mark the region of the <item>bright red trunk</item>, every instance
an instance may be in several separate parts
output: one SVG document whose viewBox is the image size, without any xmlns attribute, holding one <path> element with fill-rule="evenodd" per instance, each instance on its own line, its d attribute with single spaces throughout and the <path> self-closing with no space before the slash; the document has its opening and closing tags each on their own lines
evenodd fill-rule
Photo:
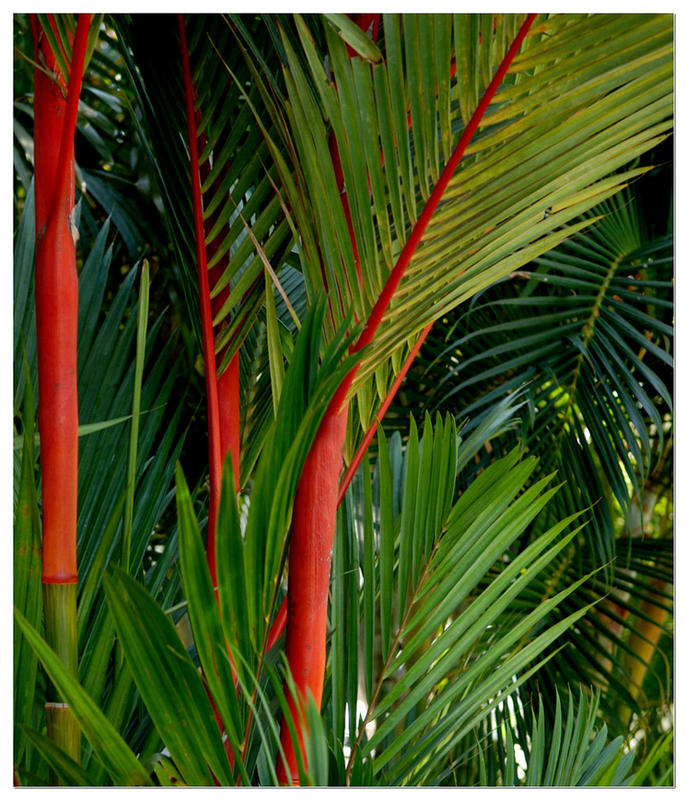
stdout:
<svg viewBox="0 0 687 800">
<path fill-rule="evenodd" d="M 40 451 L 42 482 L 42 573 L 45 632 L 46 640 L 73 676 L 78 670 L 77 617 L 77 557 L 78 421 L 77 368 L 78 285 L 75 244 L 72 234 L 74 202 L 74 138 L 79 97 L 91 15 L 80 15 L 73 47 L 70 76 L 59 75 L 50 45 L 35 17 L 31 18 L 37 64 L 42 63 L 55 78 L 37 68 L 34 75 L 34 137 L 36 238 L 35 299 L 36 307 Z M 46 730 L 51 741 L 78 763 L 81 750 L 80 733 L 75 718 L 53 685 L 46 686 Z M 63 92 L 68 78 L 69 89 L 66 100 Z"/>
<path fill-rule="evenodd" d="M 234 476 L 234 488 L 237 493 L 240 487 L 240 414 L 239 353 L 237 352 L 217 380 L 219 425 L 220 449 L 222 465 L 227 455 L 231 453 Z M 229 260 L 228 254 L 209 272 L 210 290 L 214 288 Z M 218 313 L 229 294 L 229 286 L 210 301 L 213 317 Z M 208 248 L 208 258 L 212 258 L 218 246 L 217 239 Z M 212 216 L 206 223 L 206 230 L 215 224 Z M 221 363 L 227 348 L 218 357 L 217 361 Z"/>
<path fill-rule="evenodd" d="M 35 69 L 34 115 L 35 171 L 36 263 L 35 294 L 37 324 L 38 388 L 39 403 L 38 418 L 41 442 L 43 534 L 43 558 L 42 575 L 44 583 L 74 583 L 77 579 L 76 538 L 78 470 L 77 322 L 78 318 L 78 283 L 75 248 L 72 232 L 72 215 L 74 207 L 74 171 L 73 138 L 89 14 L 80 24 L 80 34 L 74 48 L 74 97 L 69 108 L 64 93 L 65 83 L 57 68 L 51 48 L 36 19 L 32 19 L 36 59 L 60 80 L 54 80 L 41 70 Z"/>
<path fill-rule="evenodd" d="M 179 15 L 178 19 L 185 93 L 190 161 L 190 176 L 194 223 L 199 292 L 203 355 L 208 411 L 209 480 L 210 490 L 208 521 L 207 554 L 212 580 L 216 585 L 215 540 L 215 528 L 221 479 L 221 457 L 218 391 L 209 283 L 201 193 L 196 125 L 194 106 L 194 96 L 183 15 Z"/>
<path fill-rule="evenodd" d="M 330 410 L 326 414 L 306 459 L 295 499 L 291 531 L 288 591 L 288 607 L 286 643 L 286 653 L 296 686 L 305 698 L 309 689 L 318 707 L 321 702 L 326 654 L 325 646 L 329 579 L 338 501 L 338 484 L 343 464 L 343 451 L 348 413 L 348 405 L 339 410 Z M 287 726 L 282 724 L 281 739 L 292 781 L 298 783 L 294 748 Z M 298 711 L 293 698 L 289 696 L 289 704 L 302 745 Z M 287 782 L 286 766 L 280 761 L 278 775 L 281 784 Z"/>
<path fill-rule="evenodd" d="M 295 724 L 301 752 L 303 752 L 303 731 L 298 717 L 304 713 L 309 689 L 319 709 L 321 704 L 326 656 L 326 637 L 328 590 L 339 497 L 339 478 L 344 467 L 343 454 L 348 414 L 348 404 L 344 399 L 345 394 L 337 393 L 325 415 L 304 465 L 294 503 L 289 550 L 289 572 L 286 617 L 286 654 L 299 697 L 288 696 L 289 707 Z M 362 283 L 362 273 L 336 138 L 331 132 L 329 148 L 353 251 L 358 280 Z M 285 760 L 278 763 L 278 779 L 281 784 L 287 783 L 289 774 L 293 784 L 299 783 L 294 744 L 286 724 L 282 722 L 281 739 Z M 378 15 L 360 15 L 355 21 L 363 28 L 365 17 L 368 25 L 374 21 L 372 36 L 376 42 L 379 20 Z M 285 616 L 280 608 L 278 621 Z M 354 52 L 348 47 L 349 57 Z"/>
<path fill-rule="evenodd" d="M 36 259 L 36 298 L 39 394 L 38 418 L 41 442 L 42 497 L 43 519 L 43 581 L 55 583 L 75 582 L 77 577 L 76 542 L 78 463 L 77 335 L 78 289 L 74 244 L 65 214 L 60 213 L 58 218 L 38 240 Z"/>
</svg>

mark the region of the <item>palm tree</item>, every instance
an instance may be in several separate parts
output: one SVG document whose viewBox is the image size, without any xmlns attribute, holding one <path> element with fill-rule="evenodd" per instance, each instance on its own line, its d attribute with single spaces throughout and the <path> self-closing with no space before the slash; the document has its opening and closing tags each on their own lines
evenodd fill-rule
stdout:
<svg viewBox="0 0 687 800">
<path fill-rule="evenodd" d="M 669 367 L 668 348 L 653 337 L 670 332 L 671 319 L 635 308 L 633 290 L 649 308 L 669 313 L 661 259 L 637 287 L 624 274 L 650 256 L 624 203 L 609 200 L 647 170 L 639 158 L 670 135 L 672 104 L 672 18 L 663 16 L 329 16 L 126 18 L 114 21 L 179 261 L 190 321 L 202 342 L 208 409 L 210 506 L 203 538 L 186 480 L 177 467 L 176 490 L 183 603 L 170 610 L 178 586 L 165 583 L 161 566 L 174 546 L 144 575 L 126 543 L 118 559 L 110 543 L 148 540 L 131 532 L 131 500 L 110 518 L 109 540 L 89 531 L 86 547 L 101 555 L 83 580 L 90 588 L 83 626 L 99 639 L 91 686 L 82 686 L 38 635 L 40 608 L 19 597 L 18 625 L 89 742 L 83 760 L 33 732 L 25 736 L 65 782 L 264 783 L 277 782 L 428 784 L 484 782 L 577 783 L 649 780 L 671 745 L 668 736 L 652 740 L 634 777 L 621 746 L 639 695 L 617 693 L 614 669 L 632 673 L 639 691 L 646 682 L 637 662 L 628 635 L 651 640 L 639 623 L 667 592 L 671 561 L 640 550 L 614 566 L 615 541 L 576 465 L 591 463 L 612 492 L 607 502 L 617 519 L 627 518 L 644 479 L 668 458 L 670 396 L 655 369 L 622 343 L 601 352 L 614 360 L 614 383 L 599 385 L 584 353 L 606 337 L 606 298 L 627 297 L 623 312 L 607 311 L 643 350 Z M 487 289 L 516 316 L 471 329 L 481 305 L 457 318 L 467 332 L 447 350 L 462 357 L 468 342 L 479 351 L 448 371 L 442 356 L 429 402 L 446 410 L 441 390 L 492 382 L 448 415 L 407 423 L 387 441 L 380 427 L 376 458 L 363 451 L 432 326 Z M 559 644 L 568 640 L 579 664 L 591 658 L 593 668 L 573 677 L 602 693 L 570 695 L 565 716 L 556 691 L 565 675 Z M 545 298 L 561 310 L 530 314 L 540 296 L 502 281 L 542 272 L 562 290 Z M 554 318 L 577 332 L 579 354 L 549 363 L 547 328 Z M 21 499 L 35 509 L 31 449 L 25 445 Z M 135 496 L 138 403 L 133 403 L 128 496 Z M 564 293 L 597 280 L 592 307 L 573 305 Z M 188 612 L 193 644 L 178 637 L 169 615 Z M 144 363 L 146 282 L 142 283 L 137 364 Z M 599 635 L 604 616 L 621 620 L 607 648 Z M 28 775 L 34 755 L 20 736 L 17 762 Z M 565 460 L 567 484 L 551 483 L 557 457 L 572 450 Z M 608 744 L 596 708 L 614 723 L 618 738 Z M 25 403 L 24 443 L 32 439 L 33 400 Z M 560 746 L 545 760 L 544 745 L 550 725 Z M 540 415 L 533 426 L 518 422 L 526 403 Z M 32 694 L 20 720 L 35 718 Z M 524 754 L 525 774 L 516 770 L 516 747 Z M 485 350 L 469 335 L 484 328 Z M 591 608 L 611 586 L 611 601 Z M 339 490 L 342 454 L 349 467 Z M 527 265 L 547 252 L 538 271 Z M 616 611 L 631 606 L 630 623 Z M 133 376 L 140 396 L 143 369 Z M 539 360 L 525 349 L 540 345 Z M 582 446 L 587 429 L 595 446 Z"/>
</svg>

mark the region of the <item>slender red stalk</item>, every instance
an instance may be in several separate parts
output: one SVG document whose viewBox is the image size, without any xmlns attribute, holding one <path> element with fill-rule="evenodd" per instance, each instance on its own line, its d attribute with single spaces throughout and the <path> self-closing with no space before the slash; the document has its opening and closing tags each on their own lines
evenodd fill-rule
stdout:
<svg viewBox="0 0 687 800">
<path fill-rule="evenodd" d="M 433 327 L 434 322 L 430 322 L 423 331 L 408 356 L 380 407 L 373 422 L 366 432 L 364 437 L 340 482 L 337 503 L 337 509 L 343 500 L 347 490 L 373 438 L 378 426 L 382 421 L 395 396 L 421 347 Z M 278 610 L 269 633 L 266 649 L 270 650 L 279 638 L 285 627 L 287 620 L 288 597 L 285 597 Z"/>
<path fill-rule="evenodd" d="M 266 651 L 269 651 L 274 645 L 281 635 L 285 627 L 287 619 L 287 608 L 288 604 L 286 596 L 280 606 L 270 629 L 266 646 Z"/>
<path fill-rule="evenodd" d="M 329 148 L 337 183 L 337 190 L 339 191 L 352 246 L 356 271 L 360 285 L 362 286 L 362 274 L 356 240 L 354 234 L 351 212 L 344 183 L 343 173 L 337 141 L 333 131 L 330 132 Z M 354 22 L 364 31 L 368 31 L 372 24 L 371 38 L 376 43 L 378 35 L 379 25 L 381 14 L 359 14 L 352 17 Z M 350 58 L 358 54 L 347 44 L 347 52 Z"/>
<path fill-rule="evenodd" d="M 239 490 L 239 357 L 237 353 L 221 376 L 217 377 L 213 320 L 228 295 L 229 287 L 213 299 L 211 293 L 228 261 L 228 255 L 217 263 L 212 272 L 208 271 L 208 262 L 219 246 L 217 241 L 206 247 L 206 234 L 214 226 L 214 218 L 204 220 L 201 187 L 210 174 L 207 162 L 200 168 L 198 152 L 206 146 L 206 136 L 197 132 L 201 113 L 194 111 L 196 92 L 192 82 L 184 18 L 179 13 L 178 22 L 185 92 L 190 160 L 190 169 L 201 317 L 201 328 L 208 408 L 208 432 L 210 495 L 206 555 L 213 585 L 217 584 L 216 563 L 216 524 L 221 482 L 221 468 L 227 453 L 231 452 L 234 469 L 234 489 Z M 227 739 L 225 749 L 230 766 L 234 766 L 234 754 Z M 223 731 L 223 723 L 212 698 L 210 697 L 219 729 Z M 236 673 L 232 657 L 228 654 L 235 682 Z"/>
<path fill-rule="evenodd" d="M 334 538 L 338 500 L 338 481 L 342 466 L 348 407 L 344 406 L 337 414 L 331 414 L 331 405 L 321 424 L 303 468 L 294 505 L 291 531 L 287 603 L 286 654 L 299 698 L 289 695 L 288 704 L 294 721 L 301 753 L 303 749 L 303 733 L 299 721 L 308 688 L 319 708 L 322 694 L 326 653 L 327 604 L 332 548 Z M 287 783 L 289 774 L 293 783 L 299 783 L 294 744 L 287 726 L 282 722 L 281 739 L 285 760 L 279 760 L 277 776 L 281 784 Z"/>
<path fill-rule="evenodd" d="M 43 541 L 42 564 L 43 602 L 46 639 L 70 673 L 76 675 L 78 667 L 77 612 L 77 554 L 76 549 L 78 466 L 77 325 L 78 321 L 78 284 L 75 243 L 72 231 L 75 192 L 74 179 L 74 137 L 91 14 L 80 14 L 78 20 L 68 77 L 60 74 L 51 45 L 33 16 L 32 21 L 36 63 L 42 62 L 55 79 L 41 70 L 35 69 L 34 123 L 36 246 L 35 289 L 39 391 L 38 418 L 41 442 Z M 81 751 L 80 731 L 71 711 L 52 684 L 47 684 L 45 705 L 47 735 L 58 747 L 78 762 Z M 66 101 L 62 92 L 68 79 Z"/>
<path fill-rule="evenodd" d="M 61 200 L 69 191 L 73 192 L 74 154 L 74 138 L 78 113 L 78 104 L 82 81 L 89 30 L 92 14 L 81 14 L 79 18 L 73 48 L 65 116 L 62 127 L 56 183 L 53 192 L 53 204 L 48 224 L 58 211 Z"/>
<path fill-rule="evenodd" d="M 290 548 L 286 653 L 299 697 L 289 697 L 289 706 L 296 722 L 296 733 L 302 746 L 303 733 L 298 722 L 298 706 L 302 707 L 308 689 L 320 707 L 326 655 L 327 602 L 331 559 L 339 494 L 336 484 L 341 467 L 348 407 L 347 396 L 357 371 L 357 364 L 343 380 L 332 400 L 305 463 L 294 505 Z M 470 120 L 411 233 L 369 317 L 363 332 L 350 351 L 357 352 L 372 342 L 387 309 L 456 168 L 532 24 L 536 15 L 530 13 L 522 26 Z M 294 782 L 297 778 L 294 746 L 287 728 L 282 724 L 281 741 L 285 754 L 285 763 L 280 760 L 278 774 L 280 782 L 286 782 L 287 770 Z M 422 342 L 422 337 L 404 367 L 409 367 Z"/>
<path fill-rule="evenodd" d="M 373 422 L 367 431 L 344 475 L 341 480 L 339 492 L 339 505 L 343 500 L 346 492 L 373 438 L 378 426 L 382 421 L 409 369 L 432 328 L 435 322 L 431 322 L 425 328 L 408 356 L 376 415 Z M 373 27 L 373 37 L 376 41 L 380 14 L 375 15 L 358 15 L 362 17 L 375 17 L 375 27 Z M 450 65 L 450 78 L 456 74 L 456 58 L 452 57 Z M 341 171 L 340 159 L 337 150 L 336 155 L 335 172 L 338 178 Z M 350 210 L 346 199 L 345 209 L 349 223 L 349 230 L 353 230 L 350 221 Z M 408 113 L 408 125 L 412 128 L 412 120 Z M 357 259 L 357 249 L 355 249 L 356 265 L 359 269 L 359 263 Z M 358 23 L 362 28 L 367 20 Z M 383 152 L 381 157 L 383 165 Z"/>
<path fill-rule="evenodd" d="M 223 464 L 228 453 L 231 453 L 234 470 L 234 488 L 238 493 L 240 482 L 239 462 L 240 452 L 240 431 L 239 356 L 237 351 L 225 370 L 217 379 L 220 440 L 220 460 Z M 212 297 L 212 292 L 229 264 L 229 251 L 209 270 L 209 283 L 211 298 L 211 311 L 213 320 L 221 309 L 229 295 L 230 286 L 225 287 L 217 296 Z M 215 237 L 206 247 L 206 256 L 208 263 L 212 261 L 221 243 L 220 237 Z M 204 223 L 205 236 L 207 237 L 216 224 L 219 214 L 219 210 L 209 216 Z M 204 186 L 211 173 L 208 159 L 200 167 L 200 184 Z M 198 152 L 203 152 L 207 143 L 205 132 L 198 134 L 197 141 Z M 202 119 L 200 111 L 196 111 L 195 118 L 197 130 Z M 222 362 L 227 349 L 226 347 L 216 358 L 216 362 Z M 222 172 L 212 180 L 219 181 L 224 177 Z M 227 323 L 226 319 L 220 326 L 217 335 Z M 194 99 L 196 94 L 194 86 Z"/>
<path fill-rule="evenodd" d="M 380 407 L 372 423 L 366 432 L 364 437 L 340 482 L 338 500 L 338 505 L 342 502 L 346 492 L 373 438 L 378 426 L 382 421 L 410 367 L 431 330 L 435 322 L 431 322 L 424 329 L 408 356 Z"/>
<path fill-rule="evenodd" d="M 36 262 L 35 290 L 39 387 L 38 419 L 41 438 L 43 537 L 43 583 L 75 583 L 77 579 L 76 540 L 78 465 L 77 329 L 78 311 L 78 283 L 74 240 L 72 234 L 72 216 L 74 204 L 74 137 L 89 25 L 92 15 L 80 14 L 77 26 L 67 100 L 62 93 L 66 76 L 59 76 L 53 52 L 37 21 L 33 21 L 36 56 L 59 79 L 55 82 L 41 70 L 35 70 L 34 115 L 35 168 Z"/>
<path fill-rule="evenodd" d="M 215 529 L 221 479 L 221 451 L 219 405 L 211 305 L 202 205 L 198 152 L 198 145 L 189 57 L 183 15 L 179 14 L 178 18 L 187 118 L 187 126 L 190 157 L 190 173 L 199 286 L 202 342 L 208 410 L 208 436 L 210 493 L 207 544 L 207 556 L 213 584 L 216 580 Z"/>
</svg>

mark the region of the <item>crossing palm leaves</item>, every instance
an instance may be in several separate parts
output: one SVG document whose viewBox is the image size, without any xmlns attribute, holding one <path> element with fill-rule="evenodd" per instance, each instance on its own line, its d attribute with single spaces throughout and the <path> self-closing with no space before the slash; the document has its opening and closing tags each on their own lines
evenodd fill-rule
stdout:
<svg viewBox="0 0 687 800">
<path fill-rule="evenodd" d="M 152 246 L 158 250 L 162 243 L 156 236 L 159 225 L 159 213 L 154 205 L 155 192 L 149 169 L 143 156 L 144 150 L 131 111 L 132 91 L 128 83 L 123 61 L 113 38 L 112 29 L 99 14 L 90 27 L 91 48 L 79 105 L 76 134 L 77 161 L 76 165 L 77 195 L 86 198 L 81 208 L 82 224 L 80 232 L 81 240 L 90 246 L 97 235 L 103 212 L 111 218 L 112 224 L 121 236 L 129 256 L 133 260 L 145 255 L 144 251 Z M 33 115 L 32 92 L 27 86 L 25 92 L 16 93 L 14 105 L 14 156 L 15 174 L 27 192 L 33 176 Z M 16 84 L 30 83 L 33 63 L 18 57 L 14 68 L 23 73 Z M 73 30 L 73 15 L 53 15 L 54 24 L 68 40 L 67 29 Z M 23 36 L 30 37 L 28 15 L 15 15 L 15 23 Z M 41 15 L 46 28 L 55 36 L 45 14 Z"/>
<path fill-rule="evenodd" d="M 266 145 L 260 144 L 250 108 L 227 68 L 238 72 L 245 81 L 246 67 L 242 69 L 230 27 L 207 16 L 189 15 L 187 36 L 192 79 L 197 95 L 195 99 L 205 234 L 213 298 L 219 298 L 231 283 L 235 296 L 245 299 L 231 324 L 226 315 L 231 309 L 218 300 L 217 324 L 224 322 L 215 337 L 219 354 L 230 344 L 220 372 L 240 346 L 258 315 L 264 294 L 263 267 L 252 238 L 246 233 L 247 224 L 264 254 L 278 266 L 289 251 L 291 233 L 276 193 Z M 165 200 L 170 228 L 178 252 L 192 323 L 197 325 L 197 286 L 193 220 L 190 203 L 188 150 L 182 138 L 169 137 L 170 128 L 186 130 L 180 48 L 174 19 L 139 15 L 118 20 L 118 27 L 133 53 L 123 52 L 140 103 L 146 113 L 144 121 L 149 139 L 150 157 L 156 169 Z M 165 50 L 149 50 L 150 36 L 165 42 Z"/>
<path fill-rule="evenodd" d="M 234 758 L 228 764 L 211 704 L 205 697 L 202 683 L 170 623 L 142 588 L 119 573 L 108 580 L 108 600 L 137 684 L 160 735 L 185 783 L 204 784 L 215 778 L 223 783 L 250 782 L 243 759 L 248 747 L 258 680 L 263 670 L 269 624 L 276 608 L 293 496 L 308 446 L 349 359 L 339 365 L 344 339 L 332 345 L 316 373 L 312 372 L 317 360 L 324 307 L 321 303 L 306 316 L 284 384 L 283 398 L 258 465 L 244 532 L 241 525 L 234 494 L 231 461 L 227 462 L 218 522 L 217 549 L 232 556 L 218 561 L 217 596 L 213 591 L 203 546 L 183 473 L 177 473 L 177 500 L 180 530 L 180 553 L 195 645 L 212 700 Z M 167 676 L 168 684 L 152 678 L 160 674 Z M 237 698 L 233 674 L 242 690 Z M 170 712 L 170 691 L 176 699 L 171 705 L 177 713 Z"/>
<path fill-rule="evenodd" d="M 81 227 L 79 346 L 80 452 L 78 541 L 80 669 L 74 678 L 40 635 L 38 438 L 33 431 L 35 374 L 30 108 L 19 99 L 14 162 L 25 192 L 15 245 L 15 570 L 15 780 L 20 783 L 207 785 L 275 785 L 284 762 L 284 730 L 306 734 L 286 777 L 302 784 L 535 785 L 663 784 L 671 780 L 670 737 L 660 731 L 670 714 L 672 597 L 672 239 L 643 230 L 635 200 L 622 189 L 647 171 L 643 154 L 670 135 L 672 106 L 672 19 L 666 15 L 328 15 L 107 17 L 91 62 L 77 146 L 127 181 L 137 176 L 143 148 L 160 191 L 189 311 L 181 333 L 198 326 L 194 212 L 201 213 L 219 371 L 236 355 L 241 363 L 241 465 L 225 462 L 216 532 L 216 582 L 207 567 L 200 505 L 178 465 L 183 405 L 169 406 L 177 386 L 177 347 L 161 314 L 146 324 L 146 285 L 139 264 L 115 280 L 117 227 L 130 256 L 147 240 L 142 205 L 121 205 L 133 188 L 87 167 L 78 174 L 88 186 L 75 222 Z M 422 365 L 400 395 L 401 405 L 442 412 L 419 427 L 404 420 L 365 457 L 337 514 L 322 715 L 313 700 L 294 707 L 296 688 L 272 625 L 285 592 L 290 521 L 300 473 L 323 416 L 344 375 L 359 364 L 352 390 L 357 410 L 347 433 L 349 453 L 422 329 L 435 320 Z M 68 702 L 85 736 L 79 764 L 43 735 L 45 675 Z M 199 157 L 200 203 L 191 204 L 180 22 L 187 46 Z M 347 354 L 385 290 L 390 296 L 370 347 Z M 61 62 L 68 63 L 69 15 L 45 27 Z M 85 205 L 91 196 L 113 214 L 103 226 Z M 585 685 L 561 704 L 560 686 Z M 240 469 L 242 493 L 234 493 L 234 469 Z M 166 513 L 176 493 L 177 524 Z"/>
<path fill-rule="evenodd" d="M 630 773 L 636 754 L 623 752 L 621 736 L 609 741 L 606 725 L 599 726 L 597 714 L 599 702 L 598 693 L 589 698 L 580 690 L 576 699 L 570 689 L 565 711 L 557 692 L 555 698 L 555 712 L 551 724 L 540 697 L 537 713 L 525 713 L 511 705 L 504 704 L 495 715 L 496 744 L 491 748 L 503 777 L 504 785 L 553 786 L 628 785 L 632 780 Z M 520 748 L 524 769 L 517 764 L 516 748 Z M 524 719 L 531 717 L 528 725 Z"/>
<path fill-rule="evenodd" d="M 459 403 L 466 412 L 477 417 L 486 404 L 507 392 L 512 383 L 528 383 L 529 420 L 525 421 L 530 446 L 542 456 L 547 467 L 562 469 L 562 476 L 589 475 L 589 481 L 567 481 L 570 502 L 592 506 L 603 497 L 601 473 L 626 516 L 629 511 L 631 494 L 641 495 L 652 470 L 664 451 L 664 430 L 673 412 L 670 385 L 672 365 L 672 237 L 649 238 L 642 230 L 635 201 L 627 193 L 594 209 L 602 218 L 595 225 L 537 261 L 535 270 L 518 273 L 525 282 L 514 290 L 499 287 L 500 297 L 485 295 L 463 316 L 447 339 L 447 350 L 458 353 L 459 363 L 440 382 L 434 404 Z M 602 509 L 597 514 L 595 547 L 602 558 L 612 557 L 612 532 Z M 463 405 L 462 398 L 469 391 L 472 402 Z"/>
</svg>

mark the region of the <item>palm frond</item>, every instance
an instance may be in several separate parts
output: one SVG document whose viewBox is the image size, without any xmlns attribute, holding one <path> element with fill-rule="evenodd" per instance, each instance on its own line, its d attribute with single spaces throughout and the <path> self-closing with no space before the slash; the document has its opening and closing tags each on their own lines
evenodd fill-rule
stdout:
<svg viewBox="0 0 687 800">
<path fill-rule="evenodd" d="M 154 205 L 155 191 L 145 158 L 141 158 L 143 147 L 131 110 L 132 96 L 123 61 L 113 37 L 113 31 L 102 15 L 95 15 L 90 32 L 89 49 L 81 96 L 79 102 L 75 143 L 76 159 L 77 196 L 84 199 L 80 211 L 82 221 L 80 233 L 82 242 L 90 245 L 99 228 L 103 213 L 111 218 L 131 259 L 140 258 L 152 244 L 157 250 L 162 243 L 156 237 L 160 215 Z M 33 113 L 32 94 L 28 91 L 16 96 L 14 106 L 14 156 L 15 172 L 27 193 L 33 174 Z M 57 28 L 62 28 L 71 52 L 65 25 L 71 15 L 52 15 Z M 28 36 L 28 19 L 23 15 L 15 15 L 15 24 Z M 16 67 L 27 72 L 26 81 L 33 80 L 29 70 L 34 64 L 20 60 Z M 43 21 L 54 37 L 47 16 L 43 15 Z"/>
<path fill-rule="evenodd" d="M 622 187 L 637 171 L 621 175 L 613 173 L 668 134 L 672 104 L 671 21 L 669 17 L 570 16 L 539 19 L 466 154 L 426 232 L 377 334 L 374 351 L 365 356 L 355 382 L 359 387 L 376 371 L 380 391 L 387 383 L 379 368 L 426 324 L 573 234 L 573 219 Z M 307 60 L 306 70 L 289 37 L 283 36 L 288 119 L 272 118 L 280 145 L 292 161 L 279 163 L 273 134 L 268 137 L 299 238 L 307 285 L 332 291 L 332 325 L 347 308 L 366 319 L 413 227 L 413 221 L 463 127 L 454 121 L 460 102 L 461 81 L 432 80 L 432 75 L 449 74 L 453 21 L 448 17 L 436 22 L 437 58 L 447 65 L 414 62 L 426 48 L 412 46 L 419 36 L 419 18 L 387 16 L 384 21 L 384 60 L 373 64 L 362 58 L 348 59 L 345 42 L 326 24 L 327 66 L 304 23 L 297 20 L 301 51 Z M 342 205 L 336 199 L 336 179 L 328 148 L 330 125 L 338 146 L 362 273 L 359 283 Z M 409 108 L 412 127 L 407 126 L 408 97 L 424 97 L 424 108 L 452 108 L 452 116 Z M 458 19 L 455 26 L 462 41 L 466 34 Z M 394 118 L 391 109 L 402 110 L 401 119 Z M 594 49 L 584 45 L 593 36 Z"/>
<path fill-rule="evenodd" d="M 390 782 L 432 783 L 435 767 L 491 709 L 536 670 L 537 656 L 586 613 L 578 607 L 572 615 L 561 614 L 556 623 L 543 625 L 541 621 L 586 581 L 585 577 L 547 595 L 529 615 L 513 621 L 511 612 L 536 578 L 575 538 L 574 516 L 564 519 L 515 557 L 503 556 L 557 491 L 544 479 L 522 492 L 536 465 L 532 458 L 521 459 L 517 449 L 484 470 L 454 503 L 457 455 L 462 446 L 451 418 L 438 418 L 434 427 L 427 420 L 421 444 L 413 424 L 406 452 L 402 454 L 399 438 L 391 448 L 381 445 L 376 480 L 364 471 L 349 493 L 335 560 L 332 603 L 334 630 L 331 685 L 335 735 L 343 737 L 344 708 L 352 749 L 348 775 L 357 759 L 371 760 L 374 779 Z M 357 713 L 359 668 L 367 710 L 361 719 Z M 355 589 L 361 574 L 363 586 L 359 601 Z M 358 608 L 362 608 L 362 628 L 357 629 Z M 481 445 L 476 442 L 469 447 L 472 453 Z"/>
<path fill-rule="evenodd" d="M 260 247 L 277 269 L 290 249 L 291 233 L 273 186 L 275 175 L 271 173 L 266 145 L 260 145 L 251 109 L 230 71 L 237 71 L 243 81 L 247 80 L 229 23 L 211 24 L 214 19 L 203 15 L 188 15 L 188 42 L 192 81 L 196 91 L 195 99 L 205 237 L 216 330 L 216 350 L 221 355 L 220 372 L 236 353 L 254 323 L 264 295 L 263 267 L 254 242 L 244 228 L 248 224 Z M 138 15 L 117 21 L 122 37 L 134 53 L 128 57 L 129 72 L 145 114 L 143 123 L 150 139 L 150 156 L 163 191 L 171 231 L 181 265 L 186 296 L 193 323 L 197 326 L 197 294 L 194 238 L 189 195 L 189 158 L 183 139 L 169 139 L 169 129 L 186 130 L 181 77 L 181 58 L 176 30 L 170 19 Z M 150 35 L 165 42 L 165 49 L 152 52 L 148 45 Z M 224 298 L 230 283 L 233 296 L 242 301 L 240 310 Z M 256 92 L 252 91 L 249 102 L 256 103 Z"/>
<path fill-rule="evenodd" d="M 558 509 L 592 507 L 590 515 L 595 534 L 590 541 L 601 565 L 614 557 L 613 497 L 627 517 L 633 495 L 641 498 L 658 464 L 666 464 L 664 430 L 670 430 L 672 415 L 671 379 L 672 361 L 672 238 L 649 238 L 642 230 L 636 201 L 626 192 L 594 209 L 590 215 L 602 217 L 592 226 L 536 261 L 537 268 L 516 273 L 524 282 L 496 287 L 482 296 L 446 331 L 441 356 L 454 353 L 452 370 L 437 377 L 429 407 L 459 408 L 477 421 L 495 400 L 507 395 L 514 386 L 525 385 L 528 408 L 520 432 L 547 470 L 558 469 L 567 486 L 557 499 Z M 429 364 L 421 381 L 432 385 L 433 366 Z"/>
<path fill-rule="evenodd" d="M 609 741 L 606 725 L 598 726 L 598 694 L 593 694 L 590 699 L 581 689 L 576 701 L 571 689 L 568 694 L 567 712 L 556 693 L 553 724 L 546 718 L 541 697 L 537 716 L 533 715 L 528 737 L 522 739 L 522 730 L 512 725 L 512 716 L 507 712 L 502 715 L 498 731 L 499 747 L 503 755 L 504 784 L 509 785 L 548 786 L 594 786 L 626 785 L 631 779 L 629 775 L 634 759 L 634 753 L 624 751 L 622 736 Z M 515 746 L 521 749 L 526 764 L 524 781 L 518 777 L 515 761 Z"/>
<path fill-rule="evenodd" d="M 342 377 L 350 367 L 351 357 L 340 360 L 348 342 L 341 335 L 326 352 L 317 369 L 324 306 L 321 302 L 306 316 L 286 374 L 280 406 L 256 470 L 245 527 L 241 523 L 233 487 L 231 459 L 227 460 L 218 519 L 217 549 L 230 557 L 217 560 L 217 592 L 213 588 L 191 499 L 180 469 L 176 475 L 182 569 L 195 647 L 205 678 L 201 679 L 172 625 L 149 593 L 120 570 L 104 579 L 108 600 L 136 685 L 180 775 L 188 784 L 207 784 L 215 778 L 222 783 L 251 782 L 244 761 L 264 669 L 266 642 L 279 591 L 293 498 L 305 456 L 327 406 Z M 316 761 L 308 763 L 314 777 L 303 776 L 307 781 L 323 779 L 322 731 L 311 731 L 310 748 Z M 231 759 L 227 759 L 220 732 L 225 730 Z M 168 712 L 170 691 L 174 697 L 174 714 Z M 151 678 L 161 672 L 166 676 L 164 683 Z M 213 704 L 207 699 L 202 686 L 206 683 Z M 311 725 L 316 721 L 312 707 L 308 712 Z"/>
<path fill-rule="evenodd" d="M 15 610 L 15 618 L 23 634 L 36 653 L 51 680 L 58 688 L 61 694 L 67 701 L 76 719 L 105 769 L 115 782 L 143 785 L 149 782 L 148 776 L 135 756 L 93 700 L 63 664 L 61 660 L 50 648 L 42 637 L 26 620 L 21 613 Z"/>
<path fill-rule="evenodd" d="M 17 491 L 14 507 L 14 566 L 13 581 L 14 605 L 35 629 L 40 627 L 42 616 L 40 547 L 41 543 L 41 528 L 35 470 L 34 432 L 35 428 L 35 414 L 32 382 L 29 376 L 26 384 L 25 399 L 21 417 L 24 440 L 20 463 L 15 465 L 15 484 Z M 42 710 L 36 700 L 41 695 L 36 657 L 19 630 L 15 626 L 13 675 L 14 685 L 14 724 L 32 726 L 40 720 Z M 14 746 L 14 763 L 31 769 L 34 759 L 26 751 L 32 745 L 22 736 L 15 729 Z"/>
</svg>

